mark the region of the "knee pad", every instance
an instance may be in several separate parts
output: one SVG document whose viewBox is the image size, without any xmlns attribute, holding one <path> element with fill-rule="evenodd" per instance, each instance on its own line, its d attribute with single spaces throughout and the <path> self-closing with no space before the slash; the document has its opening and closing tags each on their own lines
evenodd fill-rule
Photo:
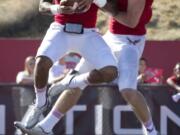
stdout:
<svg viewBox="0 0 180 135">
<path fill-rule="evenodd" d="M 135 68 L 120 68 L 119 70 L 120 74 L 118 78 L 118 82 L 119 90 L 122 91 L 124 89 L 136 89 L 137 87 L 137 76 L 138 72 L 137 70 L 139 69 Z"/>
</svg>

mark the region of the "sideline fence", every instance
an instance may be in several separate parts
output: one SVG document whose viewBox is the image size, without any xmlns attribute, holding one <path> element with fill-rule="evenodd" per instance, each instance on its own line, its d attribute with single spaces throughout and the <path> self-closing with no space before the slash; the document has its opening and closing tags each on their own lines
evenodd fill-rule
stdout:
<svg viewBox="0 0 180 135">
<path fill-rule="evenodd" d="M 55 126 L 54 130 L 55 134 L 60 135 L 60 134 L 65 135 L 136 135 L 134 134 L 142 135 L 141 125 L 134 115 L 131 109 L 125 102 L 121 96 L 116 86 L 104 85 L 98 86 L 91 86 L 86 88 L 83 93 L 77 105 L 73 107 L 61 121 Z M 180 131 L 180 102 L 176 103 L 172 101 L 171 96 L 175 94 L 175 90 L 165 85 L 140 85 L 139 89 L 145 97 L 150 107 L 155 125 L 161 134 L 162 135 L 179 135 Z M 0 135 L 13 135 L 15 130 L 12 123 L 16 120 L 20 120 L 21 116 L 19 115 L 21 110 L 20 104 L 20 97 L 19 93 L 21 88 L 25 88 L 28 90 L 33 90 L 33 86 L 20 85 L 12 84 L 0 84 Z"/>
</svg>

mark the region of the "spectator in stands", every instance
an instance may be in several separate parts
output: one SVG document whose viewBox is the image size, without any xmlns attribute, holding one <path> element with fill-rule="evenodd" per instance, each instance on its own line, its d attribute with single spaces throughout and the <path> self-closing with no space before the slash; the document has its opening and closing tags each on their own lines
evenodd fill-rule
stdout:
<svg viewBox="0 0 180 135">
<path fill-rule="evenodd" d="M 33 56 L 28 56 L 25 60 L 24 66 L 24 70 L 19 72 L 18 73 L 16 77 L 16 83 L 19 84 L 28 84 L 33 85 L 34 80 L 33 79 L 33 74 L 35 62 L 35 57 Z M 20 93 L 20 100 L 21 112 L 21 116 L 23 116 L 27 109 L 30 104 L 32 104 L 32 103 L 34 99 L 34 93 L 31 89 L 25 88 L 21 88 Z"/>
<path fill-rule="evenodd" d="M 145 73 L 144 75 L 145 70 L 147 67 L 147 60 L 145 58 L 141 58 L 139 64 L 139 73 L 138 78 L 137 78 L 139 83 L 144 83 L 145 77 Z"/>
<path fill-rule="evenodd" d="M 148 67 L 147 63 L 147 59 L 142 57 L 140 60 L 139 65 L 139 74 L 137 78 L 139 83 L 143 83 L 158 84 L 162 84 L 163 80 L 163 70 L 158 68 L 154 68 Z"/>
<path fill-rule="evenodd" d="M 33 84 L 33 74 L 35 62 L 35 58 L 32 56 L 28 56 L 25 60 L 24 66 L 24 70 L 19 72 L 18 73 L 16 78 L 16 82 L 19 84 Z"/>
<path fill-rule="evenodd" d="M 178 93 L 172 96 L 173 101 L 178 102 L 178 101 L 180 98 L 180 62 L 176 63 L 176 64 L 173 70 L 173 72 L 174 74 L 167 79 L 167 84 L 171 86 L 172 87 L 177 90 Z"/>
</svg>

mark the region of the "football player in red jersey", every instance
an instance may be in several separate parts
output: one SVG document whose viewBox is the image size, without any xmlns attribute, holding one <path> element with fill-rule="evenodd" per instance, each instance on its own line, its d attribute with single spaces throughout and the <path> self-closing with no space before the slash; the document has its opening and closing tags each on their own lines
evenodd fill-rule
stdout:
<svg viewBox="0 0 180 135">
<path fill-rule="evenodd" d="M 117 83 L 120 91 L 125 100 L 131 105 L 137 117 L 145 128 L 148 135 L 156 135 L 157 133 L 153 123 L 151 114 L 149 109 L 143 96 L 137 89 L 137 80 L 139 60 L 140 59 L 144 49 L 145 43 L 146 28 L 146 24 L 150 21 L 152 14 L 152 6 L 153 0 L 119 0 L 109 1 L 107 0 L 102 10 L 109 13 L 111 17 L 109 21 L 109 28 L 107 33 L 103 37 L 106 42 L 114 53 L 118 61 L 118 67 L 119 75 Z M 82 60 L 77 67 L 77 71 L 81 72 L 86 70 L 84 69 L 92 66 L 86 60 Z M 101 3 L 103 3 L 104 0 L 101 0 Z"/>
<path fill-rule="evenodd" d="M 152 7 L 153 0 L 117 0 L 115 1 L 107 1 L 106 5 L 102 9 L 103 11 L 108 12 L 111 16 L 109 23 L 109 28 L 107 32 L 103 37 L 106 42 L 114 53 L 118 61 L 118 66 L 119 76 L 117 82 L 120 91 L 123 97 L 132 108 L 137 117 L 145 128 L 146 129 L 145 134 L 152 135 L 157 135 L 157 132 L 155 128 L 153 123 L 151 114 L 147 104 L 143 96 L 137 89 L 137 81 L 138 71 L 139 59 L 140 59 L 144 49 L 145 43 L 146 28 L 146 24 L 150 21 L 152 14 L 152 10 L 151 5 Z M 85 60 L 81 60 L 81 61 L 77 67 L 76 70 L 80 72 L 85 70 L 86 68 L 91 67 L 89 63 Z"/>
<path fill-rule="evenodd" d="M 151 114 L 147 104 L 143 96 L 137 89 L 137 81 L 139 61 L 143 52 L 145 44 L 146 24 L 149 22 L 152 15 L 152 8 L 151 8 L 153 0 L 118 0 L 117 5 L 121 12 L 114 12 L 111 17 L 109 23 L 109 28 L 108 32 L 104 35 L 104 39 L 116 56 L 118 60 L 118 70 L 120 73 L 117 83 L 120 91 L 123 97 L 132 108 L 137 117 L 145 128 L 148 135 L 157 135 L 157 132 L 153 123 Z"/>
<path fill-rule="evenodd" d="M 117 58 L 118 62 L 118 67 L 120 75 L 117 80 L 117 82 L 120 91 L 125 100 L 131 105 L 137 117 L 145 128 L 148 135 L 157 135 L 157 133 L 152 120 L 151 114 L 144 98 L 141 93 L 137 90 L 137 80 L 139 60 L 142 54 L 144 48 L 145 42 L 146 28 L 146 24 L 149 22 L 152 15 L 152 10 L 151 8 L 153 0 L 112 0 L 114 1 L 106 0 L 94 0 L 94 4 L 95 2 L 103 11 L 107 12 L 111 15 L 108 32 L 104 35 L 104 39 L 114 53 Z M 86 60 L 82 59 L 78 65 L 76 69 L 80 74 L 91 69 L 90 66 L 94 69 L 93 65 Z M 43 127 L 47 127 L 47 119 L 50 120 L 48 115 L 44 121 L 37 124 Z M 58 101 L 61 102 L 62 95 L 57 102 L 55 106 L 58 105 Z M 57 84 L 56 87 L 63 88 L 61 87 L 61 83 Z M 55 114 L 59 117 L 59 112 Z M 88 2 L 91 2 L 91 0 L 87 0 Z"/>
<path fill-rule="evenodd" d="M 48 74 L 50 68 L 58 59 L 62 57 L 68 52 L 74 52 L 78 53 L 88 61 L 96 66 L 92 71 L 76 76 L 72 76 L 69 78 L 68 87 L 66 83 L 63 86 L 65 87 L 79 89 L 77 90 L 83 89 L 89 84 L 95 84 L 105 82 L 109 82 L 113 80 L 117 77 L 117 65 L 114 57 L 110 49 L 101 36 L 98 32 L 95 26 L 96 24 L 97 15 L 98 7 L 94 4 L 89 5 L 81 8 L 83 13 L 78 14 L 80 8 L 76 9 L 78 3 L 67 3 L 67 1 L 63 0 L 63 3 L 59 0 L 55 0 L 53 5 L 53 0 L 41 0 L 39 8 L 41 13 L 50 13 L 54 15 L 54 22 L 50 26 L 37 52 L 36 58 L 35 71 L 35 89 L 36 97 L 35 104 L 30 114 L 27 118 L 25 125 L 26 128 L 31 128 L 36 125 L 42 112 L 47 108 L 47 99 L 46 97 Z M 66 111 L 73 106 L 76 99 L 72 99 L 68 98 L 68 103 L 64 109 L 59 111 L 58 109 L 53 110 L 51 114 L 50 119 L 58 119 L 63 116 Z M 51 131 L 47 129 L 44 131 L 48 133 Z M 48 122 L 51 126 L 48 126 L 50 130 L 52 123 Z M 94 55 L 96 57 L 94 60 Z"/>
<path fill-rule="evenodd" d="M 137 117 L 145 128 L 146 129 L 145 134 L 152 135 L 157 135 L 157 132 L 153 123 L 151 114 L 147 104 L 143 96 L 137 89 L 137 82 L 138 70 L 139 60 L 141 57 L 145 46 L 146 24 L 150 21 L 152 14 L 152 6 L 153 0 L 123 0 L 107 1 L 106 5 L 101 9 L 104 11 L 109 13 L 111 17 L 109 21 L 109 28 L 107 32 L 103 37 L 106 42 L 114 53 L 118 61 L 118 67 L 119 75 L 116 83 L 117 83 L 120 91 L 123 97 L 132 108 Z M 77 65 L 76 71 L 83 72 L 91 66 L 87 61 L 82 59 L 78 66 Z"/>
</svg>

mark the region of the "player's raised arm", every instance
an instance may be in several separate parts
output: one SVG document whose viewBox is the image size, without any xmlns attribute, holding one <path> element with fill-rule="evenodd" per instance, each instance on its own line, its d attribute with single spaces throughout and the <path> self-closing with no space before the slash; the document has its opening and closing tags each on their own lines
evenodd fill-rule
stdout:
<svg viewBox="0 0 180 135">
<path fill-rule="evenodd" d="M 52 0 L 40 0 L 39 7 L 39 12 L 42 13 L 48 14 L 52 14 L 51 10 L 52 6 L 55 6 L 52 4 Z"/>
<path fill-rule="evenodd" d="M 136 27 L 139 22 L 139 20 L 141 16 L 144 9 L 146 0 L 128 0 L 128 5 L 127 10 L 126 12 L 122 11 L 120 11 L 119 6 L 120 2 L 119 1 L 121 0 L 107 0 L 107 2 L 103 8 L 102 6 L 102 10 L 105 12 L 106 12 L 116 19 L 118 22 L 131 28 L 132 28 Z"/>
</svg>

